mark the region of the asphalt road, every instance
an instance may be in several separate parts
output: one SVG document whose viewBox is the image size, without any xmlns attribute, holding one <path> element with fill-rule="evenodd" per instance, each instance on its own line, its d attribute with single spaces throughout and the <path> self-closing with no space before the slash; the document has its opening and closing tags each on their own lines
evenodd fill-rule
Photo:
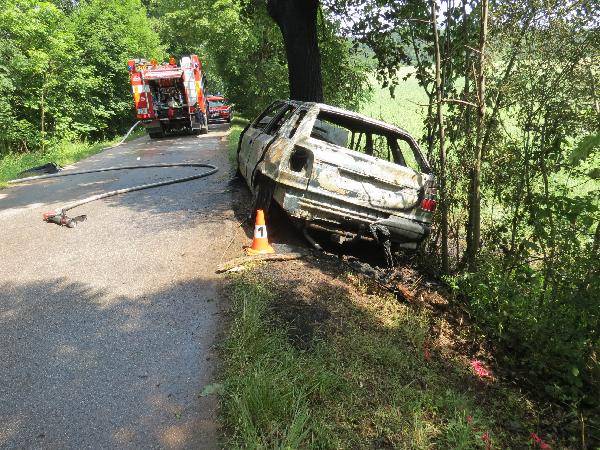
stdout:
<svg viewBox="0 0 600 450">
<path fill-rule="evenodd" d="M 145 136 L 77 163 L 72 167 L 80 170 L 110 166 L 178 162 L 208 162 L 222 168 L 217 174 L 205 179 L 122 195 L 81 206 L 70 215 L 87 214 L 87 221 L 72 229 L 41 222 L 42 213 L 74 200 L 108 190 L 191 174 L 204 169 L 186 168 L 113 172 L 55 179 L 0 190 L 0 246 L 3 264 L 0 268 L 0 448 L 212 448 L 217 447 L 216 398 L 199 394 L 214 378 L 215 349 L 224 305 L 219 297 L 214 269 L 219 262 L 238 255 L 245 236 L 231 207 L 235 194 L 227 161 L 226 126 L 216 126 L 205 136 L 181 136 L 152 141 Z"/>
</svg>

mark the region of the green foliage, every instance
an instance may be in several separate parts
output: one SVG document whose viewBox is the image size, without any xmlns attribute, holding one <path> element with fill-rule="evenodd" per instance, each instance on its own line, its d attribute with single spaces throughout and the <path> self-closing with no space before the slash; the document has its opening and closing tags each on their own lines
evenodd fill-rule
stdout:
<svg viewBox="0 0 600 450">
<path fill-rule="evenodd" d="M 127 60 L 133 58 L 156 58 L 162 61 L 166 56 L 160 42 L 158 34 L 152 30 L 152 22 L 147 18 L 146 11 L 139 0 L 88 0 L 74 10 L 70 18 L 77 45 L 81 50 L 79 61 L 89 67 L 91 77 L 97 81 L 91 92 L 86 94 L 85 108 L 79 107 L 80 111 L 74 111 L 74 117 L 86 117 L 85 125 L 95 132 L 92 136 L 97 136 L 122 131 L 130 126 L 132 119 L 132 103 L 128 72 L 125 68 Z"/>
<path fill-rule="evenodd" d="M 570 164 L 576 165 L 589 158 L 595 154 L 600 153 L 600 134 L 596 134 L 592 135 L 589 135 L 582 137 L 575 148 L 574 148 L 570 158 Z"/>
<path fill-rule="evenodd" d="M 43 150 L 62 141 L 80 138 L 96 138 L 120 132 L 132 122 L 130 91 L 125 65 L 128 58 L 138 56 L 162 55 L 158 37 L 153 31 L 139 0 L 109 1 L 90 0 L 60 8 L 53 3 L 28 0 L 1 0 L 0 5 L 0 87 L 2 94 L 0 101 L 0 153 L 11 151 Z"/>
<path fill-rule="evenodd" d="M 240 117 L 234 117 L 231 123 L 230 131 L 228 137 L 228 155 L 230 163 L 235 167 L 237 166 L 237 154 L 239 138 L 243 129 L 247 126 L 249 122 L 245 119 Z"/>
<path fill-rule="evenodd" d="M 178 54 L 188 48 L 196 48 L 203 60 L 209 74 L 209 90 L 222 91 L 235 103 L 238 110 L 247 117 L 253 117 L 275 99 L 289 97 L 287 62 L 280 30 L 267 13 L 266 2 L 255 0 L 183 1 L 153 0 L 150 11 L 158 20 L 161 37 L 173 54 Z M 356 108 L 368 98 L 370 90 L 367 75 L 370 65 L 369 60 L 363 55 L 354 51 L 348 40 L 339 36 L 338 26 L 326 18 L 319 17 L 318 34 L 321 53 L 325 102 L 343 107 Z"/>
<path fill-rule="evenodd" d="M 427 107 L 422 105 L 427 105 L 427 96 L 420 87 L 415 78 L 411 76 L 400 82 L 394 89 L 394 96 L 391 95 L 389 88 L 380 87 L 374 77 L 371 77 L 371 82 L 374 87 L 374 92 L 371 101 L 366 102 L 361 106 L 360 111 L 365 115 L 385 121 L 396 125 L 406 130 L 413 136 L 418 137 L 421 133 L 423 129 L 423 123 L 427 115 Z M 411 67 L 401 67 L 398 72 L 398 77 L 405 77 L 415 72 L 415 69 Z"/>
<path fill-rule="evenodd" d="M 582 401 L 584 408 L 594 406 L 600 392 L 593 381 L 600 371 L 600 365 L 595 356 L 600 350 L 600 316 L 598 308 L 600 285 L 599 276 L 584 271 L 586 265 L 583 261 L 578 264 L 564 268 L 560 275 L 566 283 L 554 292 L 550 299 L 545 294 L 545 279 L 540 271 L 536 271 L 526 264 L 518 264 L 508 268 L 500 264 L 495 257 L 483 258 L 481 271 L 471 274 L 463 274 L 457 278 L 455 286 L 457 293 L 468 298 L 469 309 L 487 336 L 502 344 L 497 355 L 503 365 L 516 372 L 516 376 L 527 380 L 534 385 L 539 395 L 548 395 L 561 402 L 577 400 Z"/>
</svg>

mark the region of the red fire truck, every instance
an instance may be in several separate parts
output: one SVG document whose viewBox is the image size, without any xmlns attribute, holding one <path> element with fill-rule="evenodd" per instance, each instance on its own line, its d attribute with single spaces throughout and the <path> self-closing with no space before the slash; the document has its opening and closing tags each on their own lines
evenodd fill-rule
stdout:
<svg viewBox="0 0 600 450">
<path fill-rule="evenodd" d="M 168 132 L 180 130 L 195 134 L 203 134 L 208 132 L 208 103 L 205 93 L 205 78 L 200 60 L 196 55 L 181 58 L 179 66 L 173 57 L 168 63 L 159 64 L 156 60 L 147 61 L 142 59 L 128 60 L 128 67 L 137 116 L 146 128 L 151 138 L 163 137 Z"/>
</svg>

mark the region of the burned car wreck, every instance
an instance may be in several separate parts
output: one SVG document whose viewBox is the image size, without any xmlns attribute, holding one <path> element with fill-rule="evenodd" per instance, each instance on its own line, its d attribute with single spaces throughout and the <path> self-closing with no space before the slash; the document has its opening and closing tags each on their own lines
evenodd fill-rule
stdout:
<svg viewBox="0 0 600 450">
<path fill-rule="evenodd" d="M 436 202 L 435 180 L 428 163 L 421 153 L 416 141 L 404 130 L 359 114 L 323 104 L 289 101 L 275 101 L 253 121 L 241 134 L 238 146 L 238 169 L 252 191 L 256 208 L 268 209 L 273 200 L 306 232 L 308 226 L 326 230 L 343 239 L 371 238 L 388 248 L 395 246 L 414 249 L 429 233 Z"/>
</svg>

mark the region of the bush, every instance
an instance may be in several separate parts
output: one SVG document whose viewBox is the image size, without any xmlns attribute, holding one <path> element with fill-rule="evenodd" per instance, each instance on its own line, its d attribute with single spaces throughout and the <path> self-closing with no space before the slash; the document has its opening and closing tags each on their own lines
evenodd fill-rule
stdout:
<svg viewBox="0 0 600 450">
<path fill-rule="evenodd" d="M 486 336 L 498 343 L 498 355 L 507 368 L 533 383 L 540 394 L 546 394 L 562 402 L 584 402 L 593 407 L 600 395 L 599 382 L 600 367 L 597 358 L 600 349 L 599 330 L 600 320 L 598 295 L 600 284 L 598 277 L 591 273 L 582 272 L 575 263 L 560 275 L 571 281 L 563 284 L 548 297 L 543 272 L 525 264 L 510 268 L 498 258 L 489 255 L 482 259 L 481 268 L 475 273 L 461 275 L 452 280 L 453 287 L 468 299 L 468 308 Z M 589 262 L 583 265 L 590 267 Z"/>
</svg>

